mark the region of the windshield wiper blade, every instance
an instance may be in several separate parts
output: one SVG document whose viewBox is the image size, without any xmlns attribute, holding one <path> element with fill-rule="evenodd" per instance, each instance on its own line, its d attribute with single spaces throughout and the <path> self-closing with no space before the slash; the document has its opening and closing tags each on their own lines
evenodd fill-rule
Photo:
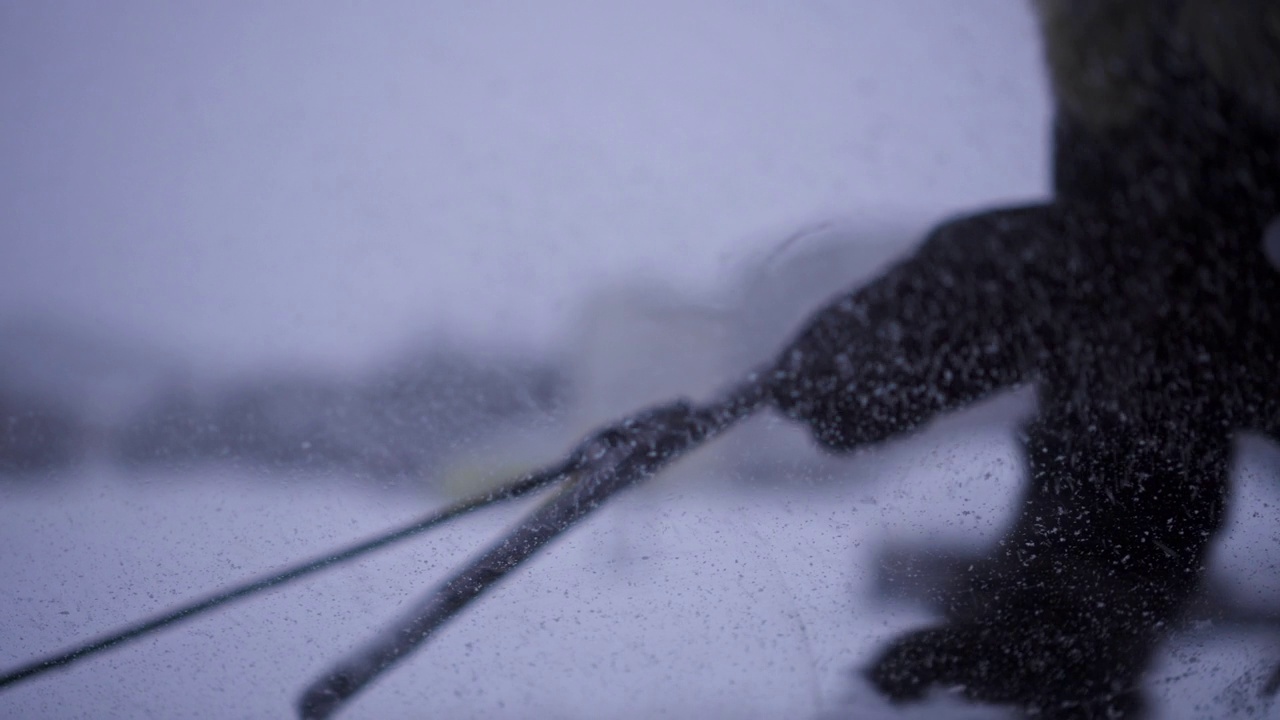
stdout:
<svg viewBox="0 0 1280 720">
<path fill-rule="evenodd" d="M 680 401 L 645 411 L 593 435 L 573 453 L 585 462 L 565 475 L 558 490 L 505 536 L 428 594 L 398 622 L 385 629 L 374 640 L 328 670 L 303 693 L 297 706 L 304 720 L 318 720 L 329 717 L 360 690 L 421 644 L 445 623 L 536 552 L 600 506 L 615 493 L 647 479 L 679 457 L 735 424 L 765 402 L 766 388 L 754 376 L 715 402 L 699 409 Z"/>
<path fill-rule="evenodd" d="M 82 643 L 65 651 L 35 660 L 0 674 L 0 690 L 17 683 L 88 658 L 183 621 L 189 620 L 230 603 L 269 590 L 319 571 L 353 560 L 366 554 L 430 530 L 471 512 L 502 501 L 518 498 L 557 482 L 576 470 L 583 460 L 578 453 L 573 453 L 564 461 L 554 466 L 529 474 L 502 486 L 461 500 L 400 527 L 336 551 L 268 574 L 186 604 L 151 618 L 138 621 L 121 629 Z"/>
</svg>

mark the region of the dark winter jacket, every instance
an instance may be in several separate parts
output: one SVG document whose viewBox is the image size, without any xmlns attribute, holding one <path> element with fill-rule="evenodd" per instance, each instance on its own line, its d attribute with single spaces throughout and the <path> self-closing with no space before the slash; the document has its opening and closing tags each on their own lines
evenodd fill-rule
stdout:
<svg viewBox="0 0 1280 720">
<path fill-rule="evenodd" d="M 1233 437 L 1242 430 L 1280 436 L 1280 275 L 1263 254 L 1263 231 L 1280 213 L 1280 0 L 1036 0 L 1057 107 L 1054 138 L 1054 197 L 1043 204 L 976 213 L 935 228 L 915 255 L 821 310 L 781 354 L 771 377 L 775 404 L 833 451 L 851 450 L 916 428 L 941 414 L 1013 385 L 1035 383 L 1039 406 L 1023 437 L 1028 479 L 1020 514 L 1001 542 L 939 600 L 945 621 L 895 640 L 866 671 L 873 684 L 895 701 L 919 699 L 932 687 L 960 687 L 972 700 L 1014 705 L 1042 719 L 1141 717 L 1140 683 L 1155 646 L 1174 623 L 1201 577 L 1209 546 L 1224 520 Z"/>
</svg>

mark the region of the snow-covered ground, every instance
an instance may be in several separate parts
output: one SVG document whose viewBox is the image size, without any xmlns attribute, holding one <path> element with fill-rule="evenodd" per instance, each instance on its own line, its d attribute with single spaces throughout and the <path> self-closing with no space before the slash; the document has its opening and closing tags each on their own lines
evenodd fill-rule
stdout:
<svg viewBox="0 0 1280 720">
<path fill-rule="evenodd" d="M 558 718 L 734 717 L 995 718 L 1003 715 L 946 702 L 898 711 L 883 704 L 852 672 L 886 639 L 929 618 L 920 610 L 882 601 L 874 591 L 877 558 L 888 544 L 926 541 L 974 547 L 999 531 L 1016 485 L 1017 459 L 1008 427 L 960 416 L 920 436 L 848 462 L 846 482 L 815 487 L 802 481 L 752 489 L 674 471 L 618 499 L 523 568 L 356 700 L 341 717 Z M 0 601 L 7 610 L 0 626 L 0 666 L 12 666 L 220 586 L 403 522 L 440 502 L 432 498 L 380 495 L 304 477 L 123 477 L 99 467 L 42 496 L 8 490 L 0 500 Z M 20 718 L 164 717 L 168 718 L 285 717 L 309 680 L 394 618 L 452 568 L 515 521 L 520 507 L 481 515 L 348 566 L 246 602 L 0 693 L 0 716 Z M 1150 677 L 1160 719 L 1280 717 L 1280 712 L 1255 696 L 1280 653 L 1277 635 L 1204 627 L 1172 642 Z M 1280 585 L 1272 510 L 1278 501 L 1275 448 L 1247 442 L 1232 529 L 1213 565 L 1251 601 L 1275 605 Z"/>
</svg>

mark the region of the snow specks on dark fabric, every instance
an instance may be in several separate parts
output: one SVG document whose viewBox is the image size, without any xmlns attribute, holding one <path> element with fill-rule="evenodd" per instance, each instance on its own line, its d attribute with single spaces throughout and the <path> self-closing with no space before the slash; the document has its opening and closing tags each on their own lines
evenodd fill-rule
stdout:
<svg viewBox="0 0 1280 720">
<path fill-rule="evenodd" d="M 1280 273 L 1268 259 L 1263 239 L 1280 210 L 1280 119 L 1216 80 L 1173 26 L 1144 33 L 1140 92 L 1125 123 L 1100 128 L 1060 106 L 1055 136 L 1055 198 L 1044 204 L 983 212 L 941 224 L 912 256 L 870 284 L 833 300 L 783 351 L 774 369 L 775 403 L 832 451 L 847 451 L 912 430 L 942 414 L 1014 385 L 1035 384 L 1039 408 L 1022 433 L 1028 479 L 1019 516 L 1001 542 L 938 600 L 946 621 L 894 641 L 866 671 L 873 684 L 896 701 L 919 699 L 932 687 L 959 688 L 972 700 L 1014 705 L 1040 718 L 1142 717 L 1141 678 L 1153 651 L 1197 586 L 1211 542 L 1223 524 L 1233 440 L 1239 432 L 1261 432 L 1280 440 Z"/>
</svg>

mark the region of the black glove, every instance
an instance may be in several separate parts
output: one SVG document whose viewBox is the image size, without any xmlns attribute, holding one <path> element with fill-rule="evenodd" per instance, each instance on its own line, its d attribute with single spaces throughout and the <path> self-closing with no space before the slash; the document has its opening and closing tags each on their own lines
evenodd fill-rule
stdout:
<svg viewBox="0 0 1280 720">
<path fill-rule="evenodd" d="M 773 400 L 785 415 L 809 425 L 816 439 L 832 451 L 847 451 L 917 427 L 943 411 L 956 408 L 1027 378 L 1037 359 L 1035 329 L 1049 313 L 1041 268 L 1047 256 L 1044 219 L 1054 211 L 1049 207 L 1031 207 L 991 212 L 948 222 L 933 232 L 915 255 L 896 266 L 869 285 L 843 295 L 818 312 L 779 357 L 772 372 Z"/>
</svg>

